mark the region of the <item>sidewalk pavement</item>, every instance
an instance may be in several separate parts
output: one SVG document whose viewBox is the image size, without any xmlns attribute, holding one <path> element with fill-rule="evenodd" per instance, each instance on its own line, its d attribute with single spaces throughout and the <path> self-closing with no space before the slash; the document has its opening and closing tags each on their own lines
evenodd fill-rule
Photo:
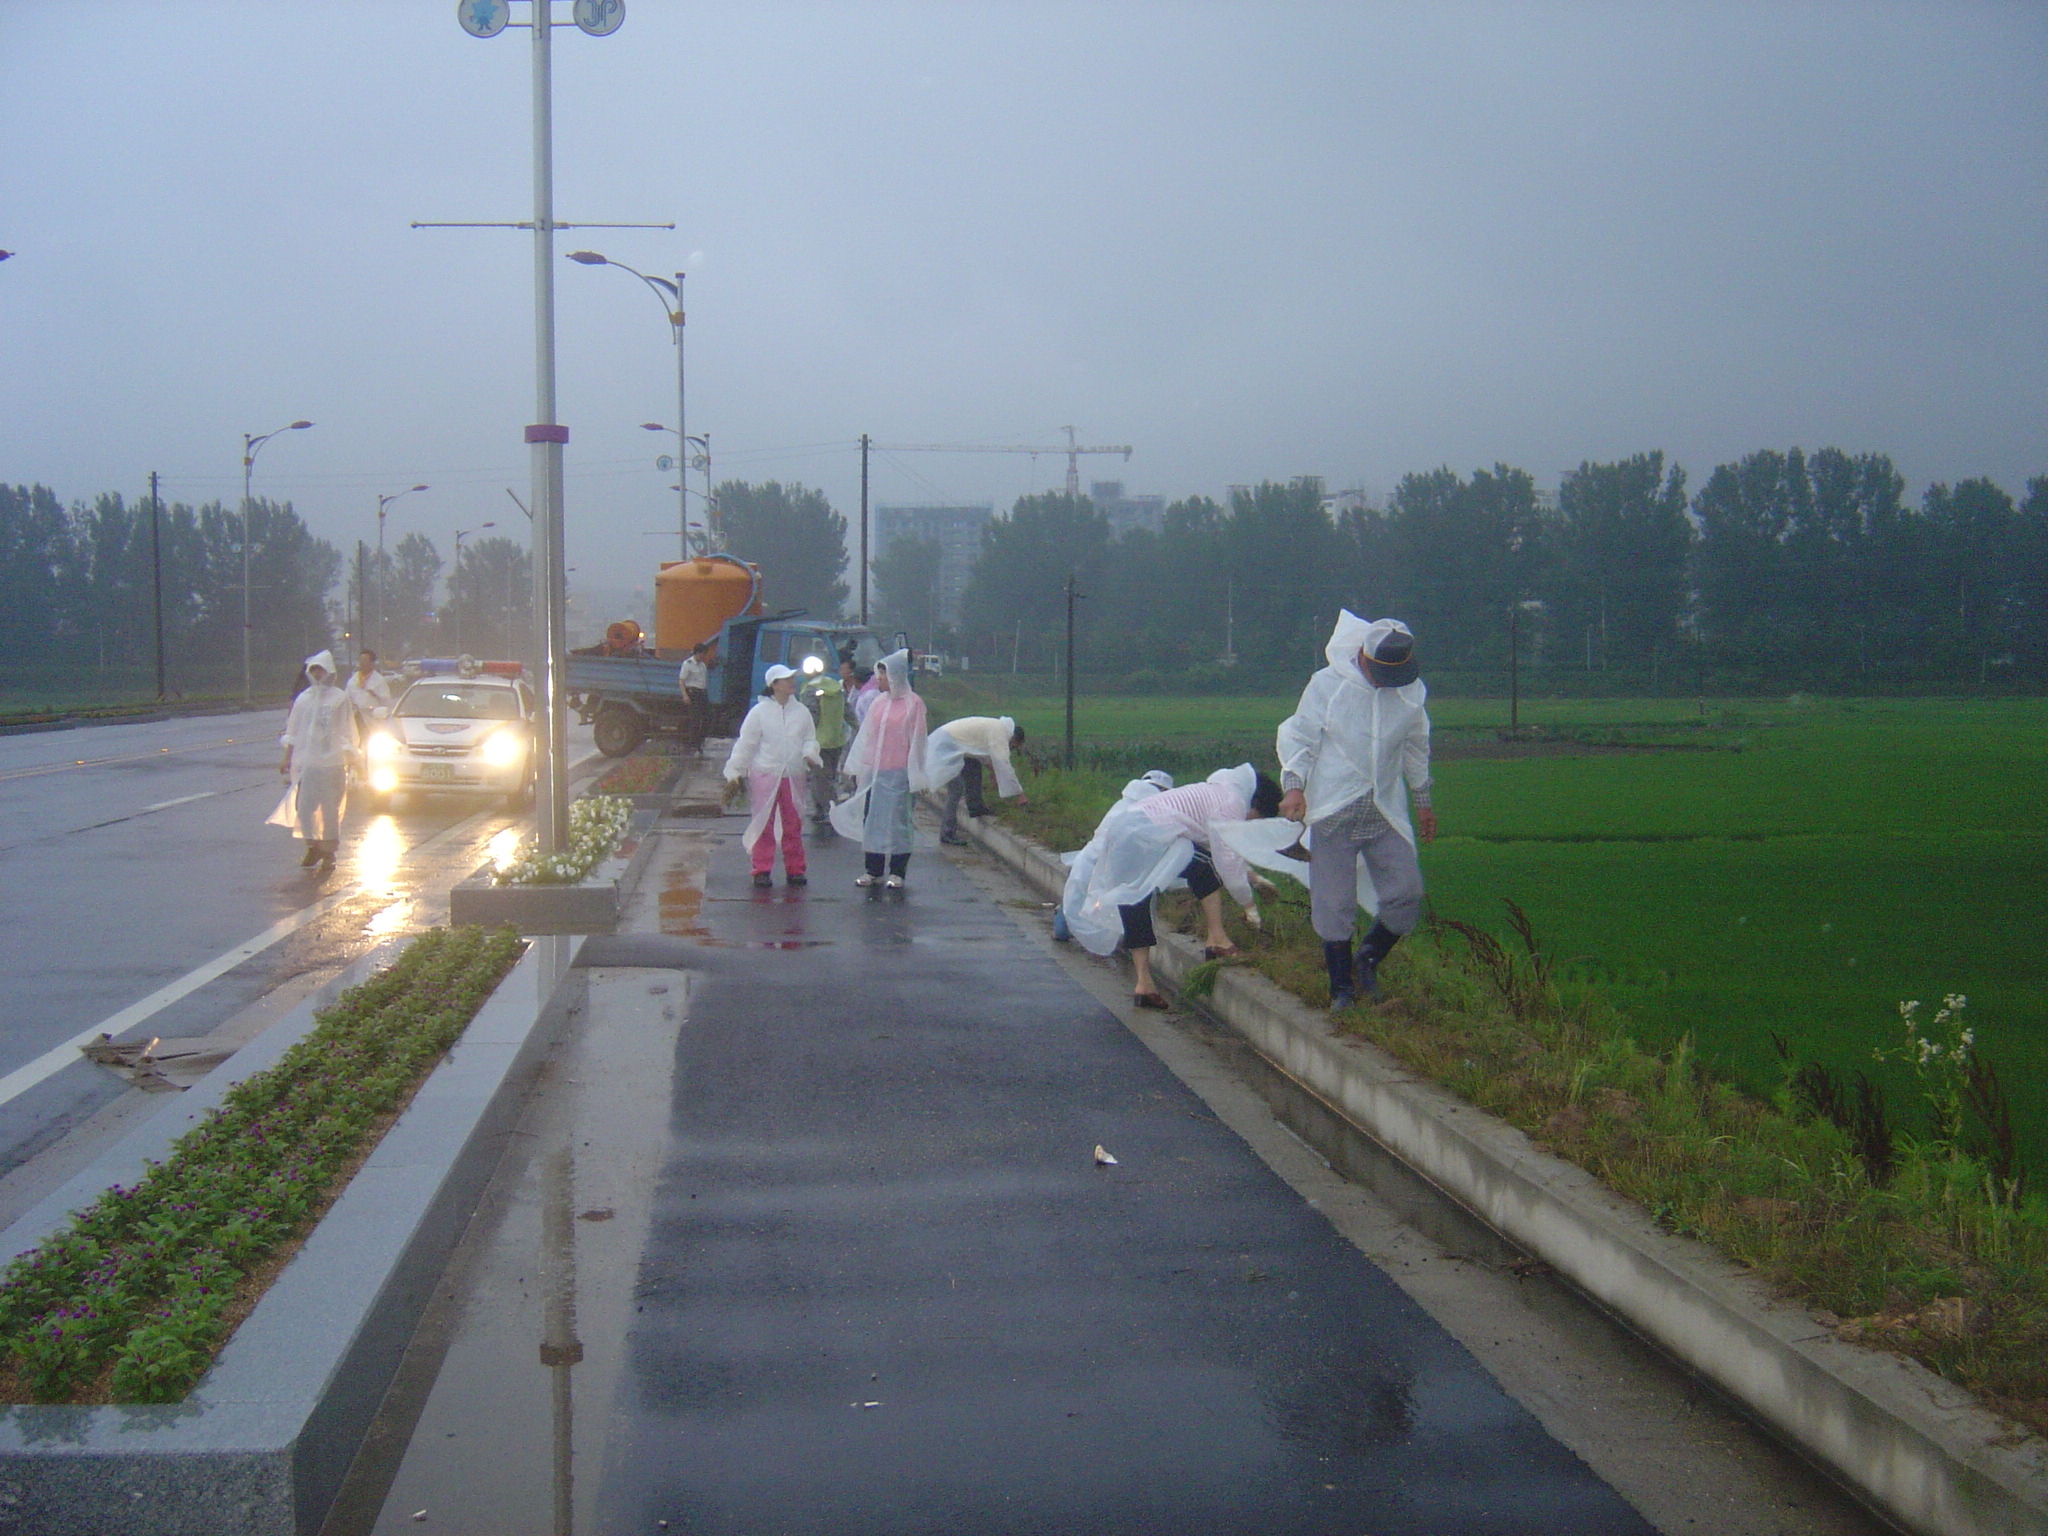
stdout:
<svg viewBox="0 0 2048 1536">
<path fill-rule="evenodd" d="M 1039 947 L 966 874 L 934 855 L 913 858 L 907 892 L 857 891 L 858 850 L 840 839 L 811 843 L 810 886 L 756 890 L 729 819 L 705 829 L 668 832 L 619 933 L 586 944 L 584 1022 L 529 1119 L 529 1150 L 501 1175 L 406 1366 L 420 1411 L 388 1415 L 385 1478 L 363 1476 L 329 1531 L 820 1533 L 1634 1533 L 1650 1529 Z"/>
</svg>

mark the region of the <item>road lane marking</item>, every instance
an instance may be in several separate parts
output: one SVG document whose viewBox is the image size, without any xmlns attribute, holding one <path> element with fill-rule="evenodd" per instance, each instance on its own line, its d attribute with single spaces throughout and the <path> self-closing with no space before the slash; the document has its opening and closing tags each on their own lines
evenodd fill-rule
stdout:
<svg viewBox="0 0 2048 1536">
<path fill-rule="evenodd" d="M 80 1048 L 105 1034 L 115 1038 L 271 947 L 342 904 L 365 893 L 369 887 L 358 885 L 329 895 L 270 926 L 262 932 L 53 1047 L 0 1079 L 0 1107 L 12 1101 L 80 1058 Z M 407 849 L 406 857 L 426 850 L 494 813 L 483 809 L 447 827 Z"/>
<path fill-rule="evenodd" d="M 0 1105 L 4 1105 L 80 1058 L 80 1048 L 103 1034 L 118 1036 L 280 941 L 357 894 L 357 887 L 329 896 L 275 924 L 268 929 L 54 1047 L 0 1079 Z"/>
<path fill-rule="evenodd" d="M 215 790 L 188 795 L 146 805 L 139 814 L 151 813 L 209 798 L 229 791 Z"/>
<path fill-rule="evenodd" d="M 154 760 L 166 755 L 178 755 L 215 749 L 226 745 L 249 744 L 266 738 L 260 737 L 220 739 L 183 747 L 165 747 L 146 752 L 119 756 L 63 761 L 0 772 L 0 783 L 81 768 L 118 765 Z"/>
</svg>

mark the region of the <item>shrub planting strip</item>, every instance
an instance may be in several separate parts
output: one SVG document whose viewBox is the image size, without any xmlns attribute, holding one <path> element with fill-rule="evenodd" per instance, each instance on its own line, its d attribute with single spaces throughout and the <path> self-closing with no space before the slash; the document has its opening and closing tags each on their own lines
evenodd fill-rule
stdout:
<svg viewBox="0 0 2048 1536">
<path fill-rule="evenodd" d="M 87 1530 L 107 1536 L 298 1536 L 318 1530 L 444 1263 L 494 1165 L 522 1095 L 569 1009 L 560 985 L 581 940 L 541 937 L 505 977 L 185 1401 L 164 1406 L 0 1406 L 0 1526 L 14 1536 L 71 1536 Z M 0 1235 L 0 1250 L 11 1257 L 61 1229 L 113 1184 L 131 1185 L 236 1084 L 273 1064 L 314 1026 L 320 996 L 306 1001 Z M 344 980 L 360 981 L 372 966 L 364 962 Z"/>
</svg>

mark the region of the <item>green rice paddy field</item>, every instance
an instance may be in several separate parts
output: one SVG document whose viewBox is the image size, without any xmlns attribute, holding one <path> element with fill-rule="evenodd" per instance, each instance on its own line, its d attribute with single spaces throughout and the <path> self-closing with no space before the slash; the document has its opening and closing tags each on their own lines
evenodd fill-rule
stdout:
<svg viewBox="0 0 2048 1536">
<path fill-rule="evenodd" d="M 1538 741 L 1504 742 L 1505 700 L 1432 699 L 1440 838 L 1422 854 L 1435 912 L 1507 933 L 1502 898 L 1521 903 L 1570 986 L 1599 988 L 1652 1044 L 1690 1033 L 1705 1058 L 1761 1092 L 1782 1078 L 1770 1035 L 1784 1035 L 1800 1055 L 1871 1074 L 1888 1089 L 1898 1119 L 1918 1130 L 1914 1085 L 1901 1068 L 1873 1062 L 1873 1049 L 1898 1039 L 1898 1002 L 1922 999 L 1924 1020 L 1945 993 L 1965 993 L 1979 1048 L 1998 1064 L 2036 1183 L 2048 1180 L 2048 700 L 1754 701 L 1594 700 L 1523 703 L 1522 720 Z M 1271 761 L 1271 727 L 1292 708 L 1293 698 L 1082 698 L 1076 737 L 1116 773 L 1115 744 L 1202 761 Z M 1033 750 L 1057 749 L 1064 717 L 1058 700 L 960 697 L 951 712 L 1000 707 L 1027 727 Z"/>
</svg>

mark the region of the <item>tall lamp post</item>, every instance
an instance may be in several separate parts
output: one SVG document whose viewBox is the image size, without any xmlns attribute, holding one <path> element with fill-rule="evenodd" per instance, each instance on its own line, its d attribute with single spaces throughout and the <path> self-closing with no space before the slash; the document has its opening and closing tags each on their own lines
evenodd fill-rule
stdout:
<svg viewBox="0 0 2048 1536">
<path fill-rule="evenodd" d="M 243 698 L 245 707 L 253 701 L 252 677 L 250 520 L 252 503 L 251 482 L 256 455 L 268 440 L 286 431 L 307 429 L 315 425 L 311 421 L 299 420 L 266 434 L 256 435 L 245 434 L 245 448 L 242 462 L 244 486 L 242 502 L 242 632 Z"/>
<path fill-rule="evenodd" d="M 652 276 L 594 251 L 585 250 L 568 253 L 568 259 L 587 265 L 609 265 L 640 279 L 661 303 L 670 325 L 677 356 L 678 436 L 686 435 L 685 344 L 685 314 L 683 298 L 684 272 L 676 272 L 672 280 Z M 682 559 L 690 556 L 687 502 L 687 493 L 681 486 L 686 477 L 679 475 L 679 529 Z M 687 458 L 687 445 L 683 457 Z"/>
<path fill-rule="evenodd" d="M 455 582 L 459 580 L 462 540 L 472 533 L 495 527 L 495 521 L 485 521 L 473 529 L 457 529 L 454 534 L 454 554 L 450 580 L 450 604 L 455 614 L 455 650 L 458 656 L 462 654 L 460 626 L 462 614 L 461 605 L 455 594 Z"/>
<path fill-rule="evenodd" d="M 382 644 L 386 619 L 384 602 L 385 520 L 389 505 L 406 495 L 431 489 L 427 485 L 419 484 L 389 495 L 380 494 L 377 498 L 377 513 L 376 642 Z M 370 648 L 369 636 L 363 642 L 365 648 Z"/>
<path fill-rule="evenodd" d="M 710 449 L 708 435 L 682 435 L 660 422 L 641 423 L 643 430 L 662 432 L 680 436 L 680 451 L 675 461 L 678 483 L 675 487 L 686 506 L 688 470 L 700 469 L 705 475 L 705 488 L 699 495 L 705 524 L 699 538 L 698 554 L 706 552 L 722 541 L 714 538 L 712 520 L 716 502 L 712 492 Z M 689 558 L 687 515 L 685 511 L 684 557 Z M 669 461 L 665 455 L 657 460 L 657 467 L 667 467 Z M 691 444 L 701 448 L 701 452 L 693 456 L 690 452 Z"/>
</svg>

